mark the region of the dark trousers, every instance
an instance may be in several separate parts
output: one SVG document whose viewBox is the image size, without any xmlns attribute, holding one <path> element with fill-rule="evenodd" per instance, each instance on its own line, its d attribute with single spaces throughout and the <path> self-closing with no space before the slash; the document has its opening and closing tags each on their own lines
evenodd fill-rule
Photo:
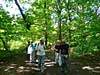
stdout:
<svg viewBox="0 0 100 75">
<path fill-rule="evenodd" d="M 39 67 L 41 71 L 45 71 L 44 70 L 45 59 L 45 55 L 40 56 L 42 55 L 38 55 L 38 67 Z"/>
<path fill-rule="evenodd" d="M 61 67 L 62 71 L 64 71 L 68 70 L 68 55 L 61 55 L 61 59 L 62 63 Z"/>
</svg>

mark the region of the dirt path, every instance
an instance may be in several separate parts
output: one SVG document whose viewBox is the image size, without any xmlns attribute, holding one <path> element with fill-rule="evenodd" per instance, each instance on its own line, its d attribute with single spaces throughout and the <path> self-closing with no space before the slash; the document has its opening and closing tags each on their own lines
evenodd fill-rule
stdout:
<svg viewBox="0 0 100 75">
<path fill-rule="evenodd" d="M 1 60 L 0 65 L 0 75 L 100 75 L 100 62 L 99 58 L 98 60 L 92 60 L 92 61 L 90 60 L 94 58 L 84 59 L 86 58 L 72 59 L 71 58 L 69 65 L 69 73 L 67 74 L 62 73 L 59 68 L 55 65 L 54 66 L 54 62 L 52 60 L 48 59 L 46 59 L 46 69 L 44 74 L 41 73 L 37 67 L 37 64 L 29 64 L 27 60 L 26 61 L 26 56 L 24 55 L 20 55 L 22 56 L 18 56 L 14 59 L 8 60 L 10 61 L 2 62 Z"/>
</svg>

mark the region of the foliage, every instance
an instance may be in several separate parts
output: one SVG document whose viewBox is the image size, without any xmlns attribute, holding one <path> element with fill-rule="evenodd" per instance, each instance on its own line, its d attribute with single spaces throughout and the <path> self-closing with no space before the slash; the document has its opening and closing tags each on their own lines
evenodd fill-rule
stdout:
<svg viewBox="0 0 100 75">
<path fill-rule="evenodd" d="M 0 50 L 0 61 L 2 61 L 3 59 L 3 61 L 7 59 L 10 59 L 14 57 L 16 53 L 13 51 L 8 51 Z"/>
<path fill-rule="evenodd" d="M 60 36 L 58 35 L 61 35 L 61 38 L 65 39 L 70 45 L 70 46 L 74 48 L 73 53 L 79 54 L 83 54 L 92 52 L 97 51 L 100 49 L 100 26 L 99 24 L 100 18 L 97 14 L 96 12 L 99 6 L 98 0 L 36 0 L 33 2 L 31 2 L 31 3 L 26 0 L 19 1 L 21 6 L 21 4 L 30 4 L 31 6 L 24 14 L 26 15 L 26 19 L 28 23 L 30 26 L 30 30 L 27 30 L 24 26 L 23 20 L 22 17 L 14 16 L 13 17 L 9 16 L 7 12 L 6 12 L 2 9 L 0 9 L 0 25 L 0 45 L 4 46 L 5 44 L 10 46 L 6 46 L 12 49 L 12 44 L 13 46 L 13 48 L 17 48 L 12 43 L 18 42 L 16 43 L 21 45 L 24 46 L 27 44 L 27 41 L 32 40 L 36 41 L 40 39 L 45 39 L 47 42 L 47 44 L 55 44 L 55 42 Z M 94 7 L 96 6 L 97 8 Z M 15 45 L 18 46 L 20 45 Z M 19 48 L 21 47 L 17 47 Z"/>
</svg>

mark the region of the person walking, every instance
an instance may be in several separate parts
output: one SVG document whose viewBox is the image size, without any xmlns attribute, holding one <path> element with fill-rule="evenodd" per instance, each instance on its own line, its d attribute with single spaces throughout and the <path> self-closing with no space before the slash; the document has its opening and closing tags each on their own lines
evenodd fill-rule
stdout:
<svg viewBox="0 0 100 75">
<path fill-rule="evenodd" d="M 61 43 L 61 47 L 60 51 L 62 64 L 61 65 L 61 70 L 62 72 L 67 73 L 68 71 L 68 59 L 70 48 L 69 50 L 69 46 L 66 42 L 65 44 L 65 40 L 62 40 Z"/>
<path fill-rule="evenodd" d="M 29 61 L 30 63 L 34 63 L 34 56 L 35 52 L 34 54 L 35 50 L 35 47 L 34 42 L 30 42 L 32 43 L 28 46 L 28 52 L 27 52 L 29 55 Z"/>
<path fill-rule="evenodd" d="M 60 46 L 61 41 L 59 40 L 57 40 L 55 47 L 55 61 L 58 66 L 61 66 L 62 62 L 61 61 L 61 57 L 59 53 L 61 48 L 60 49 L 61 45 Z"/>
<path fill-rule="evenodd" d="M 41 72 L 44 72 L 45 66 L 45 47 L 43 39 L 42 41 L 41 39 L 39 43 L 36 47 L 37 53 L 38 62 L 38 66 Z"/>
</svg>

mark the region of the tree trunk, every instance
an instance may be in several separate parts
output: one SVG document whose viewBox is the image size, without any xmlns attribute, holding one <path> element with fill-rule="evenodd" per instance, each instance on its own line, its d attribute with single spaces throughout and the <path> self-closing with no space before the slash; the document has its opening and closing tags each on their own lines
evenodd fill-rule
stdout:
<svg viewBox="0 0 100 75">
<path fill-rule="evenodd" d="M 47 48 L 48 37 L 47 30 L 48 29 L 47 26 L 48 23 L 47 22 L 48 18 L 46 17 L 48 16 L 46 12 L 47 6 L 46 1 L 44 0 L 44 11 L 45 23 L 45 44 Z"/>
<path fill-rule="evenodd" d="M 59 17 L 58 22 L 59 30 L 59 34 L 57 35 L 59 35 L 58 39 L 61 40 L 62 38 L 62 31 L 61 22 L 61 18 L 59 16 L 58 19 Z M 60 11 L 59 14 L 57 15 L 60 15 Z"/>
<path fill-rule="evenodd" d="M 61 6 L 60 0 L 58 0 L 57 10 L 58 18 L 58 27 L 59 25 L 58 29 L 59 27 L 58 35 L 58 39 L 61 40 L 62 38 L 62 34 L 61 21 L 61 9 L 62 11 Z M 58 6 L 59 6 L 59 7 L 58 8 Z"/>
<path fill-rule="evenodd" d="M 71 8 L 70 7 L 70 0 L 68 0 L 67 8 L 68 12 L 68 16 L 69 24 L 68 23 L 69 27 L 68 31 L 69 35 L 67 36 L 69 36 L 68 41 L 70 45 L 71 39 L 71 31 L 70 27 L 71 23 L 70 25 L 71 19 L 71 13 L 69 12 Z"/>
<path fill-rule="evenodd" d="M 5 50 L 9 50 L 7 43 L 8 42 L 6 42 L 3 40 L 2 40 Z"/>
<path fill-rule="evenodd" d="M 26 19 L 26 17 L 23 12 L 17 0 L 15 0 L 15 4 L 16 4 L 23 18 L 25 25 L 25 26 L 29 31 L 30 27 L 30 26 Z"/>
<path fill-rule="evenodd" d="M 5 50 L 9 50 L 8 46 L 6 41 L 2 40 L 4 39 L 0 37 L 0 39 L 1 39 Z"/>
</svg>

